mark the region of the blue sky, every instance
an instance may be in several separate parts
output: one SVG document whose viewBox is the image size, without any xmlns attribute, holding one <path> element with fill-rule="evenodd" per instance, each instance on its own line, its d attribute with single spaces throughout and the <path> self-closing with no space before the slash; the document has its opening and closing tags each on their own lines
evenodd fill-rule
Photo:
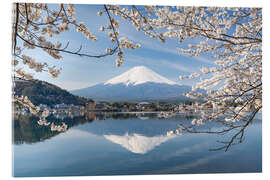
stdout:
<svg viewBox="0 0 270 180">
<path fill-rule="evenodd" d="M 119 67 L 115 66 L 116 55 L 106 57 L 99 59 L 93 58 L 79 57 L 75 55 L 66 54 L 62 54 L 64 58 L 59 60 L 54 60 L 43 51 L 36 49 L 25 52 L 36 59 L 38 61 L 42 62 L 46 61 L 50 64 L 54 65 L 58 68 L 63 68 L 58 78 L 52 78 L 46 73 L 35 73 L 34 78 L 44 80 L 57 85 L 65 89 L 70 90 L 88 87 L 108 80 L 136 66 L 145 66 L 151 69 L 161 75 L 180 84 L 193 85 L 195 80 L 183 80 L 181 81 L 178 79 L 179 75 L 188 75 L 194 72 L 199 72 L 200 67 L 212 67 L 214 60 L 207 56 L 191 57 L 185 54 L 181 54 L 177 49 L 177 48 L 199 40 L 198 39 L 186 40 L 182 45 L 178 44 L 176 39 L 170 39 L 163 43 L 156 39 L 145 36 L 143 32 L 138 31 L 127 21 L 120 20 L 120 36 L 118 37 L 126 36 L 135 43 L 141 43 L 141 49 L 131 50 L 124 50 L 124 63 Z M 109 41 L 108 32 L 103 32 L 99 31 L 100 26 L 108 25 L 108 20 L 105 15 L 101 16 L 97 16 L 97 12 L 102 9 L 103 5 L 89 5 L 75 5 L 76 15 L 78 22 L 84 22 L 89 29 L 99 40 L 95 43 L 91 40 L 87 40 L 81 33 L 75 32 L 74 28 L 70 25 L 70 31 L 54 36 L 53 39 L 59 41 L 63 44 L 70 42 L 69 48 L 72 50 L 78 49 L 82 44 L 82 52 L 87 52 L 91 54 L 99 54 L 104 53 L 107 46 L 112 48 L 112 44 Z"/>
</svg>

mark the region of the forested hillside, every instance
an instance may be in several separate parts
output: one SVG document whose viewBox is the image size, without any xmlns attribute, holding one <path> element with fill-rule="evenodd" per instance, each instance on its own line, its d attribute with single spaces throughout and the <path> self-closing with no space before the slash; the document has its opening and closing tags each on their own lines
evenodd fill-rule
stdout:
<svg viewBox="0 0 270 180">
<path fill-rule="evenodd" d="M 15 95 L 22 96 L 20 95 L 26 96 L 29 98 L 34 105 L 45 104 L 52 106 L 56 104 L 62 104 L 60 103 L 69 104 L 80 105 L 84 105 L 88 102 L 93 101 L 92 99 L 89 99 L 73 95 L 67 91 L 47 82 L 38 80 L 24 80 L 16 78 L 14 81 L 14 86 L 13 91 Z"/>
</svg>

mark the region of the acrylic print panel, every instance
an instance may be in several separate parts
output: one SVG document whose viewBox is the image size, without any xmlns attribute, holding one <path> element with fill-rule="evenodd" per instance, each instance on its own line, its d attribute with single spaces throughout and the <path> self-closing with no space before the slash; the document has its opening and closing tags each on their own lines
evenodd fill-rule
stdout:
<svg viewBox="0 0 270 180">
<path fill-rule="evenodd" d="M 13 3 L 12 51 L 13 101 L 12 123 L 13 135 L 12 143 L 13 149 L 13 177 L 85 176 L 114 175 L 236 173 L 258 173 L 262 171 L 262 8 L 250 8 L 183 6 L 113 5 Z"/>
</svg>

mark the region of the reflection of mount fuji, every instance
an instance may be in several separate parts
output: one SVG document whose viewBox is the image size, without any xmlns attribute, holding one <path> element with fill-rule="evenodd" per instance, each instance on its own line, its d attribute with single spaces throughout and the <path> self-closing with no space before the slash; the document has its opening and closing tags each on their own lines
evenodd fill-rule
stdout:
<svg viewBox="0 0 270 180">
<path fill-rule="evenodd" d="M 131 152 L 136 153 L 142 154 L 146 153 L 151 150 L 163 143 L 175 137 L 176 136 L 167 136 L 167 131 L 174 129 L 176 129 L 180 120 L 174 119 L 161 120 L 152 118 L 147 120 L 143 120 L 135 118 L 131 118 L 127 120 L 115 120 L 95 121 L 91 123 L 78 126 L 73 128 L 83 131 L 100 136 L 102 136 L 106 139 L 112 142 L 120 145 Z"/>
<path fill-rule="evenodd" d="M 126 134 L 122 136 L 116 135 L 104 135 L 104 137 L 108 140 L 112 142 L 120 145 L 126 149 L 134 153 L 144 154 L 158 146 L 162 143 L 163 143 L 176 136 L 169 136 L 163 135 L 151 137 L 149 137 L 138 134 L 135 133 L 131 135 L 127 133 Z"/>
</svg>

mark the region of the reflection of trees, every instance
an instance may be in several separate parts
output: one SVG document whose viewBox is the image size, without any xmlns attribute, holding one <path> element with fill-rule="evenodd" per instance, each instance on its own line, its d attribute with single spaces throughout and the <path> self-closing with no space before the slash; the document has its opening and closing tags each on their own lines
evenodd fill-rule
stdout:
<svg viewBox="0 0 270 180">
<path fill-rule="evenodd" d="M 194 119 L 191 121 L 191 125 L 183 124 L 179 124 L 180 128 L 175 131 L 176 132 L 182 132 L 184 131 L 189 133 L 208 134 L 224 135 L 228 135 L 230 137 L 226 140 L 218 141 L 216 141 L 222 145 L 218 147 L 210 149 L 210 151 L 214 151 L 223 150 L 227 151 L 231 146 L 242 143 L 244 140 L 244 136 L 248 126 L 258 119 L 261 119 L 261 117 L 256 118 L 256 114 L 257 114 L 259 110 L 258 111 L 254 111 L 249 113 L 248 118 L 244 118 L 237 122 L 227 122 L 223 120 L 227 117 L 225 117 L 213 120 L 207 123 L 217 124 L 217 127 L 222 127 L 220 128 L 205 128 L 206 124 L 202 121 L 201 123 L 199 120 Z M 172 130 L 170 134 L 175 134 Z"/>
<path fill-rule="evenodd" d="M 55 136 L 61 133 L 62 132 L 55 131 L 51 131 L 51 127 L 49 126 L 40 126 L 37 122 L 39 119 L 39 117 L 31 115 L 14 115 L 13 124 L 13 142 L 14 144 L 33 143 L 43 141 L 50 138 Z M 52 116 L 49 116 L 45 119 L 49 122 L 53 122 L 55 124 L 60 124 L 63 122 L 69 126 L 67 127 L 71 127 L 88 122 L 92 122 L 94 119 L 85 118 L 85 117 L 66 118 L 62 120 L 56 118 Z"/>
<path fill-rule="evenodd" d="M 37 122 L 39 118 L 31 115 L 16 115 L 14 116 L 13 125 L 13 142 L 14 144 L 33 143 L 45 140 L 46 139 L 48 139 L 60 133 L 61 132 L 52 131 L 47 127 L 38 125 Z"/>
</svg>

